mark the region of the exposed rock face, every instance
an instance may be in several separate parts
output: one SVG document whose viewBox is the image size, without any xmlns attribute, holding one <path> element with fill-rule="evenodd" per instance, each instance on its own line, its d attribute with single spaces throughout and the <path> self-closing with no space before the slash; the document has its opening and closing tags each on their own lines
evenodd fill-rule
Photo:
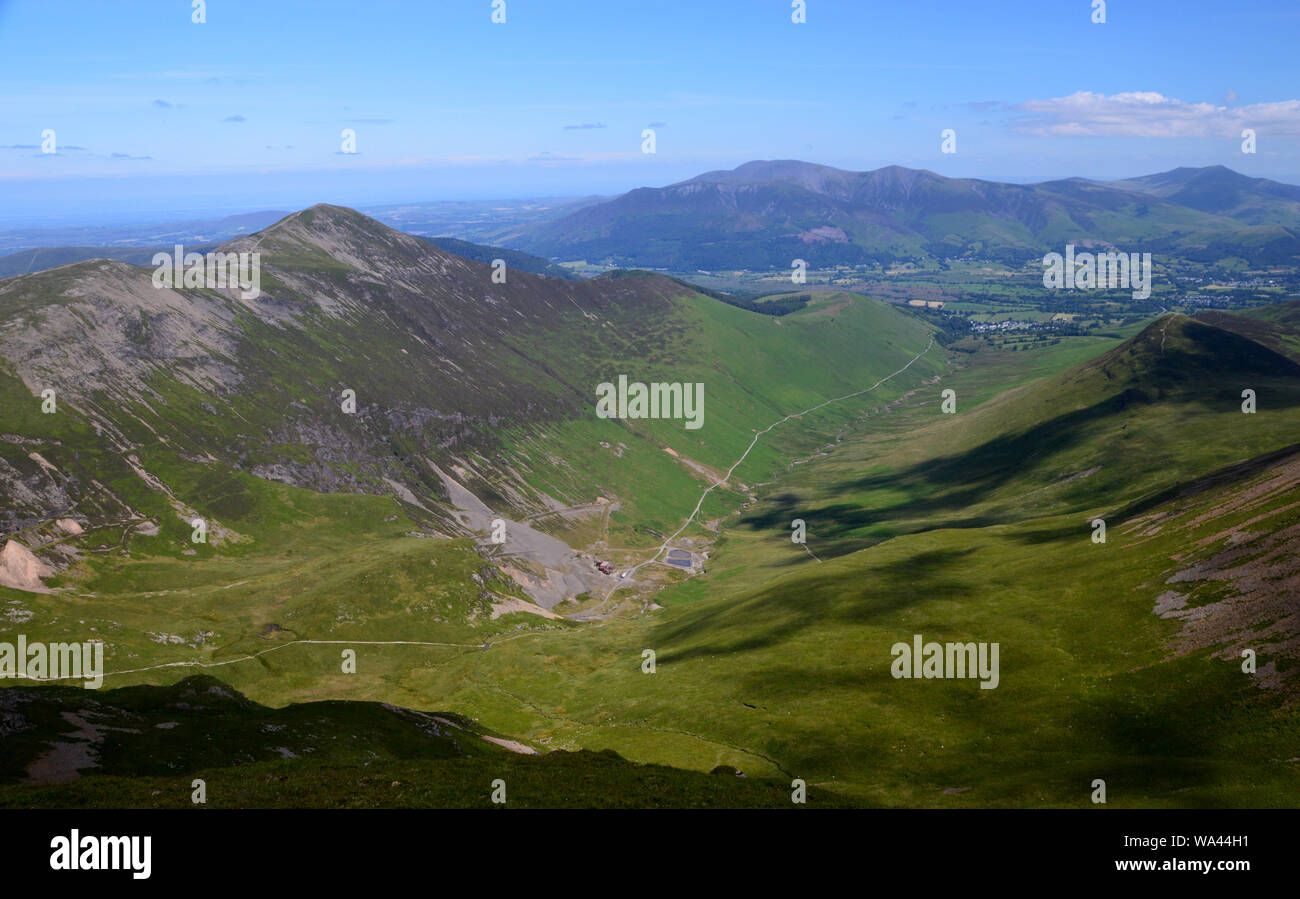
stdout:
<svg viewBox="0 0 1300 899">
<path fill-rule="evenodd" d="M 31 592 L 51 592 L 41 583 L 41 578 L 55 574 L 54 569 L 44 563 L 29 550 L 15 540 L 9 539 L 0 553 L 0 585 Z"/>
<path fill-rule="evenodd" d="M 608 585 L 607 576 L 596 572 L 590 562 L 566 543 L 525 523 L 503 518 L 509 536 L 504 544 L 495 544 L 484 532 L 490 531 L 497 516 L 481 499 L 430 460 L 426 460 L 443 481 L 451 502 L 458 510 L 459 524 L 476 534 L 476 541 L 484 556 L 499 564 L 500 569 L 522 588 L 546 612 L 565 600 L 586 592 L 593 593 Z M 493 617 L 503 613 L 494 610 Z"/>
<path fill-rule="evenodd" d="M 169 454 L 324 493 L 391 494 L 426 516 L 425 530 L 455 527 L 440 481 L 417 458 L 427 454 L 448 466 L 455 457 L 478 454 L 478 471 L 500 495 L 478 494 L 521 517 L 544 510 L 544 501 L 517 476 L 519 460 L 504 453 L 500 434 L 513 427 L 531 428 L 580 419 L 590 404 L 585 383 L 603 378 L 578 355 L 556 356 L 551 341 L 580 334 L 584 345 L 626 348 L 622 330 L 660 321 L 684 287 L 660 276 L 565 281 L 513 272 L 508 282 L 496 283 L 490 266 L 462 258 L 344 208 L 322 205 L 290 215 L 269 229 L 221 245 L 220 253 L 258 253 L 263 291 L 253 300 L 231 287 L 156 287 L 150 267 L 108 260 L 89 260 L 0 281 L 0 382 L 15 375 L 31 397 L 14 384 L 13 401 L 36 409 L 46 390 L 56 391 L 57 413 L 82 426 L 70 447 L 6 423 L 0 438 L 24 449 L 0 454 L 0 538 L 76 511 L 82 524 L 144 517 L 91 479 L 113 484 L 119 458 L 172 503 L 163 478 L 145 473 L 138 450 L 161 445 Z M 354 410 L 340 409 L 343 390 L 360 390 Z M 562 500 L 586 499 L 582 490 Z"/>
<path fill-rule="evenodd" d="M 78 535 L 83 533 L 83 529 L 79 523 L 73 519 L 67 518 L 61 518 L 56 521 L 56 525 L 67 534 L 72 535 Z"/>
</svg>

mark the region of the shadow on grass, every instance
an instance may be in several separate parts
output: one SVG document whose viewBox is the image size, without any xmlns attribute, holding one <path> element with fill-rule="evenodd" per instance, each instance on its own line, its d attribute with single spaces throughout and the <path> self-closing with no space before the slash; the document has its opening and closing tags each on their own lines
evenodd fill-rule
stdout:
<svg viewBox="0 0 1300 899">
<path fill-rule="evenodd" d="M 658 655 L 660 663 L 762 650 L 776 646 L 818 623 L 871 623 L 931 599 L 949 600 L 971 594 L 973 589 L 951 571 L 976 550 L 931 550 L 870 570 L 809 575 L 793 590 L 790 584 L 773 585 L 741 600 L 693 610 L 679 622 L 660 626 L 654 631 L 655 645 L 667 648 Z"/>
</svg>

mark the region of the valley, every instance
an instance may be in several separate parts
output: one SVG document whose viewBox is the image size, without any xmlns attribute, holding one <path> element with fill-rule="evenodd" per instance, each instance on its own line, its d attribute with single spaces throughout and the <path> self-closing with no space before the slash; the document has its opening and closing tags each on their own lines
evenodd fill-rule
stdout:
<svg viewBox="0 0 1300 899">
<path fill-rule="evenodd" d="M 625 273 L 574 283 L 511 271 L 499 286 L 490 269 L 337 207 L 313 207 L 230 246 L 263 253 L 263 297 L 244 301 L 235 290 L 138 290 L 148 272 L 115 262 L 87 261 L 1 282 L 6 535 L 48 566 L 34 590 L 0 587 L 5 632 L 42 640 L 104 640 L 107 688 L 167 690 L 189 675 L 216 676 L 211 688 L 273 710 L 371 703 L 463 720 L 485 738 L 595 771 L 584 805 L 652 765 L 684 802 L 751 802 L 706 772 L 739 771 L 774 806 L 800 778 L 824 806 L 1086 806 L 1092 780 L 1107 779 L 1115 806 L 1270 805 L 1296 788 L 1294 541 L 1300 342 L 1293 303 L 1239 313 L 1166 314 L 1047 342 L 970 344 L 919 316 L 849 291 L 817 291 L 781 317 L 738 308 L 659 274 Z M 271 801 L 225 771 L 303 780 L 283 801 L 326 801 L 357 755 L 276 760 L 271 732 L 198 757 L 183 738 L 150 751 L 182 774 L 136 767 L 101 741 L 85 756 L 86 730 L 49 728 L 13 753 L 0 802 L 124 802 L 167 803 L 201 769 L 235 801 Z M 1001 667 L 994 690 L 967 680 L 897 680 L 889 647 L 920 635 L 942 642 L 997 643 Z M 596 414 L 600 383 L 631 381 L 703 384 L 704 428 L 679 418 L 610 418 Z M 91 761 L 61 786 L 26 786 L 49 739 Z M 415 739 L 380 753 L 406 783 L 418 758 L 437 768 L 455 761 Z M 474 743 L 472 771 L 526 764 Z M 90 707 L 76 718 L 100 728 L 142 728 Z M 62 696 L 75 704 L 76 689 L 19 686 L 7 695 Z M 132 714 L 168 715 L 163 692 Z M 1248 648 L 1260 667 L 1247 676 L 1236 660 Z M 1241 391 L 1250 388 L 1259 410 L 1243 415 Z M 16 707 L 15 734 L 38 727 Z M 58 396 L 58 413 L 41 411 L 45 389 Z M 954 390 L 955 412 L 941 411 L 940 391 Z M 44 353 L 24 336 L 39 321 Z"/>
</svg>

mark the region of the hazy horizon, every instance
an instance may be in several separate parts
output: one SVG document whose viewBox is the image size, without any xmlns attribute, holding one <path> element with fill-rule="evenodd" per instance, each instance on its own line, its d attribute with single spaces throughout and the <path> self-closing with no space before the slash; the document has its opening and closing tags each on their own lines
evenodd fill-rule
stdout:
<svg viewBox="0 0 1300 899">
<path fill-rule="evenodd" d="M 704 174 L 704 169 L 679 178 L 674 177 L 659 183 L 641 183 L 568 193 L 526 193 L 522 186 L 515 191 L 479 194 L 463 190 L 447 189 L 440 195 L 399 195 L 386 192 L 395 189 L 359 187 L 352 193 L 334 188 L 322 192 L 344 196 L 315 196 L 310 187 L 296 187 L 266 195 L 266 201 L 236 203 L 196 202 L 204 193 L 174 193 L 181 189 L 172 183 L 172 192 L 164 191 L 161 196 L 175 195 L 179 204 L 148 207 L 130 205 L 115 191 L 107 191 L 96 200 L 104 206 L 74 205 L 66 209 L 46 209 L 36 214 L 0 214 L 0 231 L 54 229 L 77 225 L 93 226 L 162 224 L 211 219 L 277 210 L 292 212 L 322 203 L 361 209 L 452 202 L 478 203 L 569 202 L 593 196 L 613 197 L 638 188 L 660 188 Z M 1032 184 L 1075 178 L 1104 182 L 1155 175 L 1158 171 L 1135 171 L 1130 174 L 1107 178 L 1087 174 L 1071 173 L 1031 177 L 1004 175 L 957 176 L 1004 183 Z M 1300 185 L 1300 176 L 1249 174 L 1283 183 Z M 138 188 L 143 178 L 119 182 L 115 186 L 124 191 Z M 746 160 L 721 168 L 729 170 L 747 162 L 772 160 Z M 815 160 L 803 159 L 798 161 L 820 165 L 826 165 Z M 1225 167 L 1246 174 L 1231 166 Z"/>
<path fill-rule="evenodd" d="M 1300 100 L 1285 88 L 1299 8 L 1256 0 L 1236 4 L 1226 17 L 1217 4 L 1156 2 L 1134 8 L 1113 4 L 1106 23 L 1093 23 L 1087 2 L 1066 15 L 1023 1 L 987 7 L 938 1 L 882 10 L 834 0 L 811 3 L 804 24 L 792 24 L 789 6 L 702 6 L 678 1 L 621 4 L 617 17 L 596 0 L 510 5 L 507 22 L 495 24 L 489 2 L 425 7 L 380 0 L 361 7 L 328 3 L 303 11 L 234 1 L 208 5 L 203 23 L 192 22 L 189 2 L 170 10 L 139 0 L 97 6 L 0 0 L 0 48 L 9 64 L 0 129 L 0 227 L 197 217 L 334 202 L 345 205 L 611 195 L 642 186 L 660 186 L 755 159 L 794 158 L 860 171 L 896 164 L 950 176 L 1028 182 L 1071 176 L 1107 180 L 1219 163 L 1247 175 L 1299 181 Z M 1256 153 L 1241 152 L 1245 127 L 1259 135 Z M 1209 62 L 1231 59 L 1231 83 Z M 654 153 L 642 152 L 645 130 L 655 131 Z M 954 153 L 941 150 L 941 133 L 955 134 Z M 32 36 L 60 33 L 54 49 Z"/>
</svg>

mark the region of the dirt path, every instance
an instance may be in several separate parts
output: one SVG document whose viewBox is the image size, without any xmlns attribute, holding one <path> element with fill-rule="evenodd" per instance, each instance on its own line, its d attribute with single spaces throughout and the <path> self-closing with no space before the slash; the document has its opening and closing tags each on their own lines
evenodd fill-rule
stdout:
<svg viewBox="0 0 1300 899">
<path fill-rule="evenodd" d="M 737 460 L 732 464 L 723 477 L 717 480 L 704 490 L 694 508 L 679 529 L 663 541 L 654 554 L 627 571 L 619 574 L 619 581 L 628 580 L 642 568 L 657 561 L 673 541 L 684 532 L 699 513 L 705 500 L 712 491 L 729 480 L 734 471 L 744 462 L 761 437 L 780 425 L 829 405 L 869 393 L 909 368 L 934 346 L 933 336 L 926 347 L 898 370 L 880 379 L 870 387 L 827 400 L 803 410 L 786 415 L 755 434 L 750 444 Z M 631 585 L 617 582 L 611 586 L 598 606 L 570 616 L 574 620 L 581 620 L 600 612 L 619 589 Z"/>
</svg>

